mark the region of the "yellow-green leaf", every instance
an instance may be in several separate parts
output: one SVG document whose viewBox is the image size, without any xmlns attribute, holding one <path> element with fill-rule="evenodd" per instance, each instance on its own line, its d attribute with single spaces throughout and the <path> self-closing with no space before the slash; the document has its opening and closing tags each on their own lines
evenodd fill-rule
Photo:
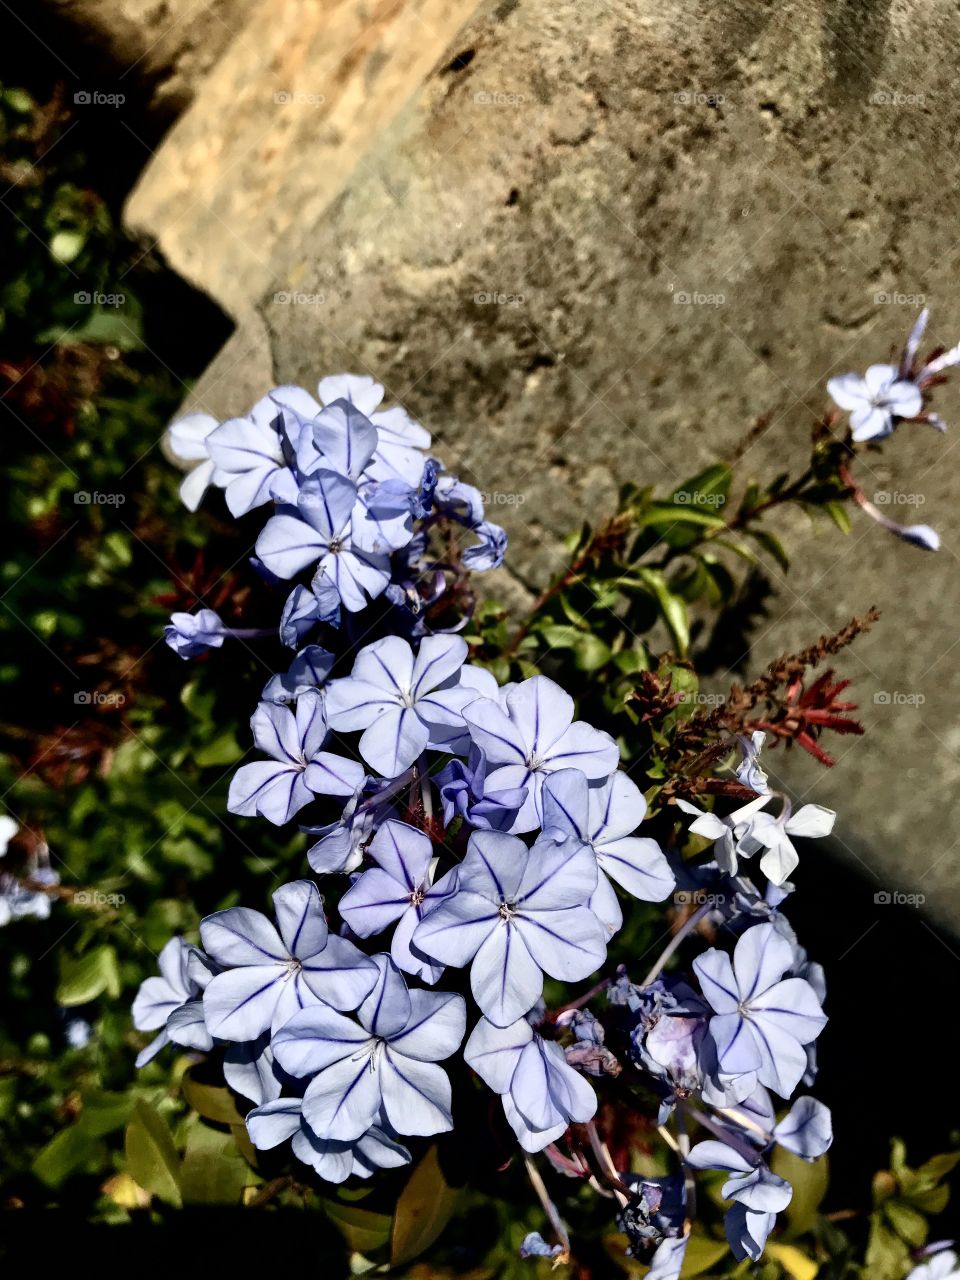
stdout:
<svg viewBox="0 0 960 1280">
<path fill-rule="evenodd" d="M 436 1241 L 450 1220 L 456 1208 L 459 1192 L 449 1186 L 440 1167 L 436 1147 L 433 1146 L 418 1164 L 398 1200 L 393 1220 L 391 1247 L 391 1263 L 395 1266 L 402 1265 L 416 1258 Z"/>
<path fill-rule="evenodd" d="M 166 1123 L 155 1108 L 140 1099 L 136 1106 L 125 1136 L 125 1150 L 128 1170 L 134 1181 L 157 1198 L 175 1207 L 180 1207 L 182 1203 L 180 1183 L 180 1162 Z"/>
<path fill-rule="evenodd" d="M 814 1280 L 820 1265 L 792 1245 L 767 1241 L 766 1253 L 783 1267 L 792 1280 Z"/>
</svg>

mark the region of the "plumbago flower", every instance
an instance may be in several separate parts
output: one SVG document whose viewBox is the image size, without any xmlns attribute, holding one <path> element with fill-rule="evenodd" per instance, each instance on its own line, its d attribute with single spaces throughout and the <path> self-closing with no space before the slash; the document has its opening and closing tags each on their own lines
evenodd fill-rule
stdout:
<svg viewBox="0 0 960 1280">
<path fill-rule="evenodd" d="M 274 1038 L 274 1050 L 281 1067 L 292 1077 L 311 1077 L 302 1101 L 302 1118 L 314 1133 L 339 1142 L 354 1142 L 371 1129 L 381 1112 L 397 1134 L 430 1135 L 452 1128 L 450 1080 L 437 1063 L 453 1054 L 462 1042 L 466 1021 L 465 1001 L 458 995 L 409 989 L 390 957 L 378 956 L 373 960 L 379 972 L 376 985 L 358 1009 L 356 1022 L 321 1003 L 296 1015 L 285 1024 Z"/>
<path fill-rule="evenodd" d="M 715 1015 L 709 1019 L 709 1033 L 716 1047 L 719 1074 L 736 1081 L 750 1093 L 758 1082 L 788 1099 L 799 1083 L 808 1065 L 804 1047 L 817 1038 L 826 1023 L 816 991 L 804 978 L 788 976 L 796 961 L 793 947 L 773 924 L 759 924 L 747 930 L 736 944 L 733 958 L 713 947 L 693 962 L 704 995 Z"/>
<path fill-rule="evenodd" d="M 470 968 L 471 990 L 482 1012 L 498 1027 L 508 1026 L 531 1010 L 542 994 L 544 973 L 573 982 L 593 974 L 606 956 L 606 938 L 603 926 L 586 904 L 595 889 L 598 877 L 595 856 L 579 841 L 541 839 L 529 850 L 521 839 L 495 831 L 477 831 L 471 836 L 466 857 L 458 870 L 456 891 L 428 914 L 413 932 L 412 945 L 441 963 Z"/>
<path fill-rule="evenodd" d="M 328 726 L 322 698 L 316 689 L 308 689 L 297 699 L 295 712 L 283 704 L 262 702 L 250 721 L 256 746 L 271 757 L 270 761 L 249 764 L 240 768 L 231 783 L 227 806 L 231 812 L 248 816 L 259 814 L 278 826 L 287 822 L 317 794 L 344 797 L 351 795 L 363 781 L 365 774 L 360 763 L 322 750 L 328 736 Z"/>
<path fill-rule="evenodd" d="M 194 506 L 208 486 L 221 488 L 234 515 L 266 507 L 255 564 L 267 595 L 283 584 L 269 628 L 236 630 L 205 606 L 170 620 L 167 641 L 183 658 L 216 650 L 232 639 L 279 641 L 295 653 L 272 664 L 250 724 L 261 759 L 241 763 L 230 782 L 228 809 L 243 818 L 301 824 L 313 879 L 295 879 L 273 892 L 274 919 L 234 902 L 200 921 L 199 946 L 174 938 L 133 1004 L 136 1028 L 159 1034 L 137 1060 L 146 1064 L 168 1041 L 209 1058 L 229 1088 L 252 1104 L 245 1126 L 256 1149 L 288 1148 L 307 1176 L 337 1184 L 410 1164 L 428 1138 L 447 1131 L 484 1090 L 499 1097 L 505 1122 L 490 1135 L 507 1164 L 515 1138 L 539 1195 L 545 1194 L 531 1159 L 539 1151 L 563 1173 L 611 1190 L 632 1251 L 656 1280 L 676 1278 L 693 1232 L 694 1178 L 722 1170 L 727 1237 L 735 1259 L 757 1259 L 791 1191 L 770 1169 L 770 1150 L 779 1145 L 805 1160 L 818 1159 L 833 1139 L 829 1111 L 797 1086 L 813 1084 L 825 989 L 822 972 L 800 946 L 784 914 L 797 861 L 794 838 L 828 835 L 836 815 L 813 804 L 767 812 L 775 798 L 760 762 L 762 732 L 719 742 L 724 762 L 739 748 L 736 782 L 723 777 L 719 794 L 758 793 L 726 817 L 681 801 L 658 814 L 665 847 L 650 837 L 643 779 L 622 771 L 620 746 L 605 730 L 577 719 L 574 700 L 558 682 L 539 674 L 505 686 L 469 660 L 470 571 L 497 567 L 506 536 L 485 519 L 481 494 L 424 455 L 431 438 L 401 407 L 382 409 L 383 388 L 370 378 L 340 375 L 322 380 L 316 393 L 278 386 L 241 419 L 184 421 L 168 441 L 192 467 L 184 497 Z M 614 1169 L 624 1099 L 654 1099 L 648 1126 L 678 1126 L 663 1178 Z M 625 924 L 624 939 L 669 938 L 642 983 L 605 969 L 608 945 Z M 663 931 L 635 919 L 636 903 L 663 903 L 680 884 L 694 908 L 673 910 Z M 564 1259 L 572 1248 L 558 1215 L 545 1205 L 559 1244 L 530 1232 L 524 1254 Z M 676 812 L 694 817 L 688 833 L 713 841 L 712 861 L 678 855 Z M 894 380 L 926 387 L 913 350 Z M 735 942 L 732 954 L 699 943 L 699 928 Z M 590 990 L 572 997 L 553 986 L 591 981 Z"/>
<path fill-rule="evenodd" d="M 304 1007 L 323 1002 L 335 1009 L 354 1009 L 372 989 L 377 979 L 377 967 L 348 940 L 329 934 L 317 887 L 310 881 L 298 881 L 278 889 L 273 895 L 277 927 L 258 912 L 240 906 L 216 913 L 201 922 L 200 933 L 205 952 L 223 971 L 212 978 L 203 993 L 204 1014 L 210 1033 L 222 1039 L 241 1042 L 253 1041 L 268 1029 L 277 1030 Z"/>
</svg>

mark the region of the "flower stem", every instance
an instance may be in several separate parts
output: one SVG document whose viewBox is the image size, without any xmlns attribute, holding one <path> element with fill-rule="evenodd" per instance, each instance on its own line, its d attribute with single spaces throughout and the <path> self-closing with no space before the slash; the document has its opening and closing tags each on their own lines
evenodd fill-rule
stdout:
<svg viewBox="0 0 960 1280">
<path fill-rule="evenodd" d="M 569 1237 L 557 1209 L 552 1200 L 545 1184 L 530 1154 L 524 1154 L 524 1163 L 529 1180 L 550 1222 L 552 1229 L 563 1252 L 556 1260 L 557 1263 L 569 1261 L 571 1246 Z"/>
<path fill-rule="evenodd" d="M 684 939 L 692 932 L 713 908 L 713 904 L 708 902 L 702 906 L 688 918 L 671 940 L 642 982 L 641 987 L 649 986 L 659 975 L 669 960 L 679 947 Z"/>
</svg>

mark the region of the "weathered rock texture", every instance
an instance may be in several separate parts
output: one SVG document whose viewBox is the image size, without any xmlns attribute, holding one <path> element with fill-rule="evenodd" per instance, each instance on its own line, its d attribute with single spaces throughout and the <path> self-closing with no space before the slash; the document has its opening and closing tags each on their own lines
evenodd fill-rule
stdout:
<svg viewBox="0 0 960 1280">
<path fill-rule="evenodd" d="M 451 37 L 475 7 L 476 0 L 263 0 L 206 81 L 192 106 L 175 125 L 128 200 L 125 219 L 133 233 L 157 242 L 169 264 L 236 316 L 242 315 L 275 275 L 274 249 L 285 236 L 316 225 L 375 139 L 419 86 Z"/>
<path fill-rule="evenodd" d="M 512 535 L 512 568 L 527 583 L 541 583 L 561 564 L 560 537 L 581 521 L 609 510 L 621 481 L 669 485 L 733 449 L 760 414 L 768 421 L 741 464 L 761 478 L 803 464 L 810 419 L 823 408 L 826 377 L 883 358 L 911 325 L 922 293 L 933 309 L 932 340 L 950 344 L 960 337 L 958 278 L 960 13 L 946 0 L 827 1 L 694 0 L 502 0 L 485 4 L 450 46 L 419 94 L 367 151 L 334 206 L 324 209 L 324 170 L 301 155 L 318 217 L 296 222 L 275 260 L 284 262 L 258 307 L 264 366 L 279 380 L 311 383 L 321 371 L 369 370 L 436 432 L 446 460 L 489 493 L 514 496 L 496 509 Z M 758 661 L 831 629 L 872 603 L 885 610 L 884 621 L 843 663 L 856 680 L 870 741 L 841 740 L 839 765 L 830 775 L 797 756 L 780 764 L 793 791 L 842 808 L 841 838 L 878 892 L 912 888 L 941 919 L 960 919 L 960 858 L 952 825 L 960 767 L 957 564 L 960 391 L 954 386 L 940 400 L 957 429 L 944 439 L 920 427 L 906 428 L 862 469 L 871 489 L 890 494 L 893 514 L 936 524 L 946 545 L 936 558 L 904 547 L 863 519 L 847 539 L 797 523 L 790 533 L 798 554 L 755 644 Z M 197 397 L 216 412 L 241 410 L 257 389 L 244 384 L 244 349 L 261 349 L 251 328 L 213 366 Z M 291 217 L 279 187 L 265 192 L 280 219 Z"/>
<path fill-rule="evenodd" d="M 43 7 L 69 40 L 71 53 L 79 45 L 111 78 L 111 91 L 122 91 L 119 82 L 128 77 L 130 86 L 163 120 L 172 120 L 187 106 L 208 73 L 234 38 L 240 35 L 252 10 L 264 0 L 42 0 Z"/>
</svg>

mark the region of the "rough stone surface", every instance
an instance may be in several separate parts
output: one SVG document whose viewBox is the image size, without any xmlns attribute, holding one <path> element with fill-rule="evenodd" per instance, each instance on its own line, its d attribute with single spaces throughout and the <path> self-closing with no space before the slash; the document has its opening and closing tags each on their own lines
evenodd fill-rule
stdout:
<svg viewBox="0 0 960 1280">
<path fill-rule="evenodd" d="M 822 411 L 827 376 L 883 358 L 913 322 L 921 293 L 933 309 L 932 340 L 948 344 L 960 337 L 958 270 L 960 14 L 945 0 L 879 2 L 610 0 L 490 0 L 449 48 L 421 92 L 369 149 L 345 190 L 314 224 L 294 227 L 260 308 L 275 378 L 311 384 L 320 371 L 368 369 L 435 432 L 447 461 L 489 493 L 514 496 L 496 509 L 512 535 L 512 568 L 524 583 L 542 583 L 562 562 L 559 539 L 582 519 L 609 510 L 621 481 L 669 485 L 733 450 L 760 414 L 768 420 L 742 465 L 762 478 L 803 465 L 811 416 Z M 900 545 L 864 518 L 848 538 L 798 522 L 789 531 L 797 556 L 756 639 L 758 661 L 811 639 L 874 603 L 885 611 L 885 621 L 842 661 L 856 681 L 869 741 L 840 740 L 838 767 L 828 775 L 798 755 L 775 758 L 793 792 L 841 808 L 840 839 L 878 893 L 912 889 L 941 920 L 960 920 L 960 857 L 952 824 L 960 765 L 956 618 L 960 387 L 939 396 L 953 434 L 908 428 L 861 469 L 870 489 L 914 498 L 890 503 L 895 516 L 935 523 L 946 546 L 936 558 Z M 197 394 L 215 412 L 244 407 L 217 361 Z M 273 292 L 293 289 L 325 298 L 323 306 L 276 305 Z"/>
<path fill-rule="evenodd" d="M 417 89 L 457 28 L 474 11 L 475 0 L 262 0 L 244 28 L 205 81 L 191 108 L 181 117 L 147 167 L 127 203 L 125 218 L 133 233 L 155 242 L 172 268 L 215 298 L 233 316 L 242 316 L 274 276 L 273 248 L 288 234 L 317 224 L 372 142 Z M 324 303 L 291 280 L 291 305 L 314 307 Z"/>
<path fill-rule="evenodd" d="M 164 119 L 172 120 L 190 103 L 202 81 L 232 40 L 241 32 L 253 8 L 263 0 L 42 0 L 45 9 L 113 78 L 129 76 L 139 93 L 147 95 L 149 108 Z M 111 82 L 110 91 L 122 91 Z"/>
</svg>

